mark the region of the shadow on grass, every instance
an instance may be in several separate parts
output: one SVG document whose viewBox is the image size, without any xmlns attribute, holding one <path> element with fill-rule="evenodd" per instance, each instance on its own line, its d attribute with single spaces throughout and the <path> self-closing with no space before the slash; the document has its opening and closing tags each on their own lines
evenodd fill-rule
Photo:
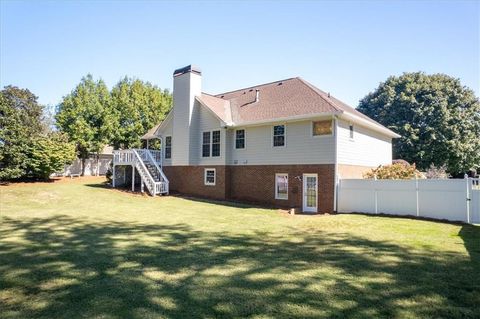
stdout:
<svg viewBox="0 0 480 319">
<path fill-rule="evenodd" d="M 373 241 L 345 234 L 322 232 L 299 233 L 290 240 L 267 234 L 229 234 L 199 231 L 182 224 L 168 225 L 110 222 L 95 222 L 58 215 L 51 218 L 19 220 L 4 217 L 0 222 L 0 318 L 134 318 L 155 317 L 178 318 L 220 317 L 225 318 L 262 316 L 291 318 L 348 317 L 472 317 L 479 317 L 480 286 L 478 242 L 480 238 L 480 230 L 472 226 L 464 226 L 460 233 L 470 254 L 470 258 L 456 253 L 410 250 L 392 243 Z"/>
</svg>

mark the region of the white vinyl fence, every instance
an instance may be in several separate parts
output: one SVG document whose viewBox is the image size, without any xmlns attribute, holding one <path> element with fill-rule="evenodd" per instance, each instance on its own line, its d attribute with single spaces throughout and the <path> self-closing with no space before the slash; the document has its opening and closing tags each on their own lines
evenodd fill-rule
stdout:
<svg viewBox="0 0 480 319">
<path fill-rule="evenodd" d="M 109 156 L 102 156 L 98 161 L 98 167 L 97 164 L 97 160 L 94 158 L 90 158 L 86 159 L 85 164 L 85 176 L 105 175 L 112 161 L 113 155 Z M 71 165 L 66 166 L 62 175 L 69 176 L 72 174 L 80 174 L 82 170 L 82 165 L 81 160 L 77 158 Z"/>
<path fill-rule="evenodd" d="M 401 215 L 408 215 L 438 219 L 444 219 L 452 221 L 461 221 L 469 223 L 480 223 L 480 190 L 479 179 L 468 178 L 468 179 L 386 180 L 348 179 L 339 179 L 338 194 L 338 212 L 343 213 L 356 212 L 361 213 Z"/>
</svg>

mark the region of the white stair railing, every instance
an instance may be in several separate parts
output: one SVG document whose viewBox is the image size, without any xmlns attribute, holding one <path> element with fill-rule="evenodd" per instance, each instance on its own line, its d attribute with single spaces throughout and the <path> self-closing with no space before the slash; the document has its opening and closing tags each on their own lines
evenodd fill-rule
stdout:
<svg viewBox="0 0 480 319">
<path fill-rule="evenodd" d="M 154 197 L 156 194 L 169 193 L 169 181 L 159 165 L 158 154 L 152 154 L 151 150 L 143 149 L 129 149 L 127 150 L 114 151 L 113 161 L 114 159 L 114 165 L 132 165 L 137 169 L 142 181 L 147 187 L 148 191 Z M 152 163 L 159 174 L 159 181 L 156 181 L 145 164 L 145 162 Z"/>
<path fill-rule="evenodd" d="M 150 150 L 145 150 L 148 155 L 149 159 L 154 165 L 158 173 L 160 174 L 161 178 L 160 183 L 157 183 L 157 191 L 160 193 L 167 193 L 168 195 L 169 189 L 169 181 L 163 171 L 159 166 L 156 159 Z"/>
</svg>

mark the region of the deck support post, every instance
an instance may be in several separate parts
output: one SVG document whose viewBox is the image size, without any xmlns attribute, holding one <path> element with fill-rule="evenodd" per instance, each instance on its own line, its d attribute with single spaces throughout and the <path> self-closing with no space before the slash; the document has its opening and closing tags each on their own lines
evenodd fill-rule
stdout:
<svg viewBox="0 0 480 319">
<path fill-rule="evenodd" d="M 144 193 L 144 182 L 142 177 L 141 180 L 141 193 Z"/>
<path fill-rule="evenodd" d="M 115 188 L 115 179 L 116 173 L 115 175 L 116 171 L 115 173 L 115 165 L 116 167 L 115 163 L 113 166 L 112 179 L 112 187 Z"/>
<path fill-rule="evenodd" d="M 134 191 L 135 181 L 135 166 L 132 165 L 132 192 Z"/>
</svg>

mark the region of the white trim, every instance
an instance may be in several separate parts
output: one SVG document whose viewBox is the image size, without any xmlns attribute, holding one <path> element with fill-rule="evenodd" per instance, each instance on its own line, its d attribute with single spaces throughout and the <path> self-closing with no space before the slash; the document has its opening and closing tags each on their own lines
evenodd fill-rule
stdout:
<svg viewBox="0 0 480 319">
<path fill-rule="evenodd" d="M 263 125 L 276 123 L 280 123 L 296 121 L 310 120 L 316 118 L 324 118 L 331 117 L 335 115 L 343 113 L 344 112 L 339 111 L 337 112 L 320 113 L 316 113 L 305 115 L 298 115 L 287 117 L 277 118 L 265 120 L 252 121 L 240 123 L 239 125 L 234 124 L 229 126 L 229 128 L 241 127 L 248 126 Z"/>
<path fill-rule="evenodd" d="M 288 196 L 289 178 L 288 173 L 275 173 L 275 199 L 280 200 L 288 200 Z M 279 197 L 277 183 L 277 177 L 279 176 L 286 176 L 287 180 L 287 191 L 286 198 Z"/>
<path fill-rule="evenodd" d="M 204 171 L 204 185 L 209 186 L 215 186 L 216 184 L 216 169 L 214 168 L 205 168 Z M 213 171 L 214 173 L 214 181 L 213 183 L 209 183 L 207 180 L 207 171 Z"/>
<path fill-rule="evenodd" d="M 334 122 L 334 173 L 334 207 L 333 209 L 335 213 L 337 211 L 338 199 L 339 176 L 338 171 L 338 120 L 336 116 L 335 116 L 333 120 Z"/>
<path fill-rule="evenodd" d="M 385 127 L 380 124 L 376 124 L 369 121 L 353 114 L 349 113 L 342 113 L 339 117 L 346 120 L 354 123 L 358 123 L 369 128 L 373 130 L 384 134 L 388 136 L 394 138 L 398 138 L 402 136 L 398 134 Z"/>
<path fill-rule="evenodd" d="M 242 151 L 246 149 L 247 147 L 246 139 L 247 135 L 246 130 L 245 128 L 236 128 L 235 130 L 234 128 L 233 141 L 233 146 L 234 150 Z M 236 145 L 236 132 L 240 130 L 243 130 L 244 132 L 244 147 L 242 148 L 237 148 Z"/>
<path fill-rule="evenodd" d="M 318 209 L 318 174 L 310 174 L 305 173 L 304 175 L 303 173 L 302 184 L 303 184 L 302 189 L 302 211 L 305 212 L 314 212 L 316 213 Z M 307 207 L 306 204 L 306 177 L 315 177 L 316 179 L 315 189 L 316 195 L 316 206 L 314 207 Z"/>
<path fill-rule="evenodd" d="M 206 130 L 208 131 L 202 131 L 201 134 L 201 138 L 200 157 L 203 158 L 211 158 L 212 150 L 212 131 Z M 207 144 L 204 144 L 204 133 L 210 133 L 209 138 L 209 144 L 208 142 L 209 148 L 209 154 L 208 156 L 204 156 L 203 153 L 203 146 Z"/>
<path fill-rule="evenodd" d="M 162 148 L 164 149 L 164 159 L 167 160 L 171 160 L 172 158 L 172 151 L 173 139 L 172 135 L 168 135 L 164 136 L 165 143 L 164 147 L 162 144 Z M 167 145 L 166 147 L 166 141 L 167 137 L 170 137 L 170 157 L 168 158 L 166 158 L 165 153 L 166 149 Z M 162 139 L 162 143 L 163 145 L 163 141 Z"/>
<path fill-rule="evenodd" d="M 313 138 L 321 138 L 330 137 L 334 136 L 334 122 L 333 118 L 329 119 L 322 120 L 324 119 L 312 120 L 310 123 L 310 133 Z M 330 120 L 331 124 L 331 134 L 317 135 L 312 134 L 314 133 L 313 126 L 315 122 L 325 122 L 327 121 Z"/>
<path fill-rule="evenodd" d="M 287 127 L 286 123 L 278 123 L 280 124 L 275 124 L 271 126 L 271 147 L 274 148 L 285 148 L 287 145 Z M 274 127 L 277 126 L 284 126 L 284 145 L 280 146 L 275 146 L 274 143 Z"/>
</svg>

